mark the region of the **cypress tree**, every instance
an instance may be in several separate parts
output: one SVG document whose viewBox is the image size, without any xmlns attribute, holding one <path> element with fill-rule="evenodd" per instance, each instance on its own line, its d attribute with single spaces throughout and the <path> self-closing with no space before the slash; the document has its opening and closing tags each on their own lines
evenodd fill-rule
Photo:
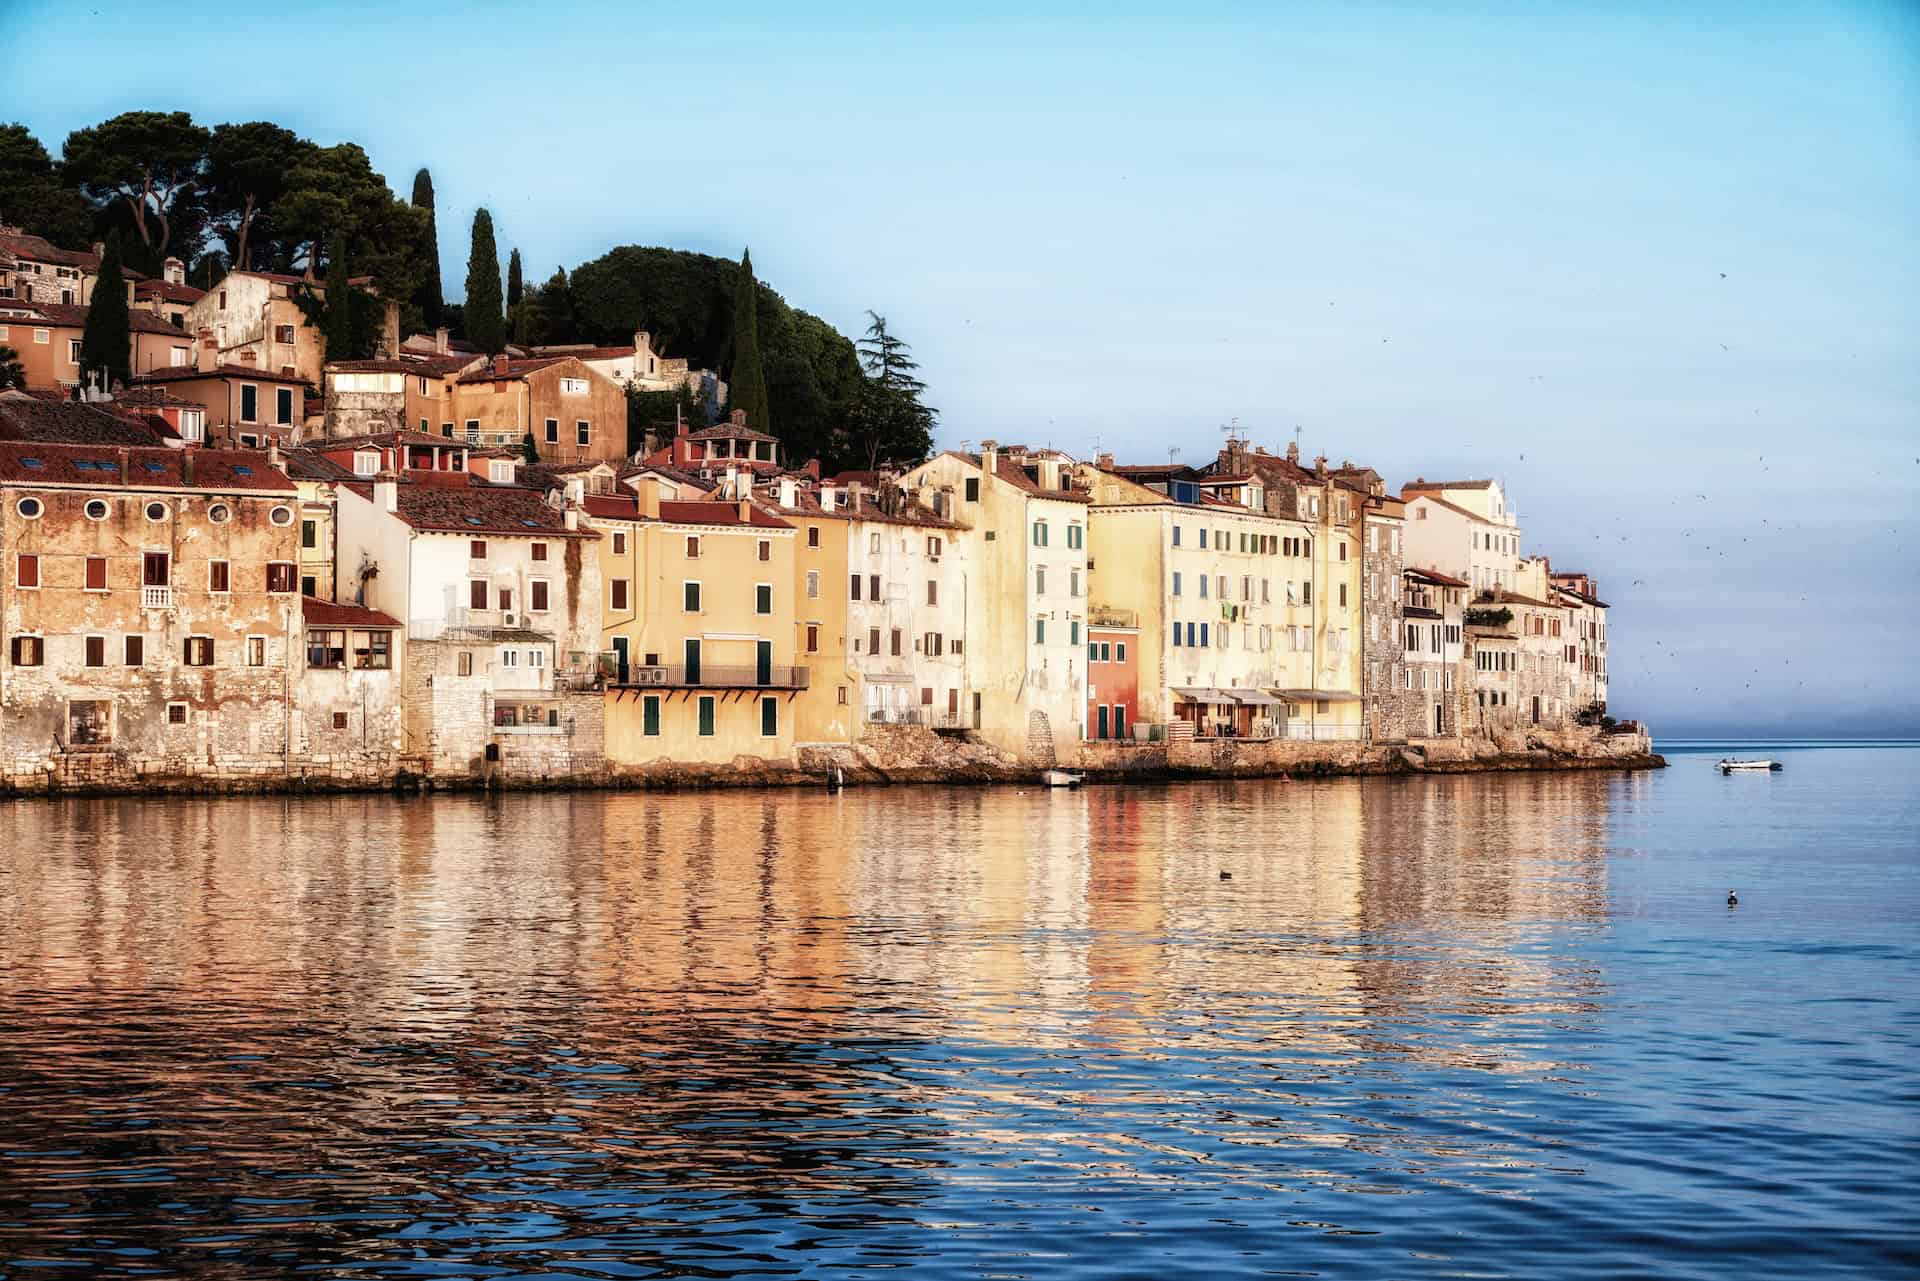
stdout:
<svg viewBox="0 0 1920 1281">
<path fill-rule="evenodd" d="M 118 235 L 114 234 L 108 238 L 83 328 L 81 366 L 83 380 L 96 372 L 104 372 L 104 386 L 109 389 L 130 379 L 131 336 L 129 310 Z"/>
<path fill-rule="evenodd" d="M 745 251 L 738 271 L 735 302 L 732 362 L 729 379 L 728 409 L 745 411 L 747 425 L 755 431 L 771 433 L 769 407 L 757 336 L 757 282 L 754 275 L 749 251 Z"/>
<path fill-rule="evenodd" d="M 508 314 L 511 315 L 524 299 L 524 292 L 521 257 L 517 247 L 511 251 L 508 268 L 506 302 Z"/>
<path fill-rule="evenodd" d="M 421 283 L 414 295 L 414 301 L 420 309 L 424 324 L 430 329 L 440 327 L 444 318 L 441 270 L 434 210 L 434 189 L 429 171 L 423 167 L 415 175 L 411 202 L 415 207 L 424 209 L 427 215 L 418 254 L 421 259 Z"/>
<path fill-rule="evenodd" d="M 485 207 L 475 213 L 467 273 L 463 315 L 468 339 L 488 355 L 498 354 L 505 347 L 507 336 L 502 308 L 501 277 L 492 219 Z"/>
<path fill-rule="evenodd" d="M 323 333 L 326 341 L 326 359 L 331 360 L 349 359 L 352 346 L 351 299 L 344 237 L 336 233 L 330 244 L 325 285 L 325 303 Z"/>
</svg>

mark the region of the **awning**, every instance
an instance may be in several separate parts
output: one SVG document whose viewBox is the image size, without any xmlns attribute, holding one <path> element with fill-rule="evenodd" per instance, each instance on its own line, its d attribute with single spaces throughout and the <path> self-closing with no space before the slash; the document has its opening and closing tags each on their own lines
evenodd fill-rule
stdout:
<svg viewBox="0 0 1920 1281">
<path fill-rule="evenodd" d="M 1333 702 L 1361 702 L 1361 694 L 1347 692 L 1322 690 L 1283 689 L 1278 691 L 1281 697 L 1292 702 L 1328 701 Z"/>
<path fill-rule="evenodd" d="M 1228 691 L 1237 702 L 1246 705 L 1281 705 L 1283 701 L 1262 690 L 1256 689 L 1236 689 Z"/>
<path fill-rule="evenodd" d="M 1173 687 L 1171 691 L 1180 701 L 1205 704 L 1230 704 L 1234 701 L 1232 696 L 1228 691 L 1204 687 L 1187 688 Z"/>
</svg>

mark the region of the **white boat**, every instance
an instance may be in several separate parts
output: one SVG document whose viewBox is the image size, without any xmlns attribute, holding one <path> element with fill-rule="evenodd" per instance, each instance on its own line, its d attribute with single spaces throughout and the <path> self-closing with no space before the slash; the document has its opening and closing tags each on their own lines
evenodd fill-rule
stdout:
<svg viewBox="0 0 1920 1281">
<path fill-rule="evenodd" d="M 1078 772 L 1056 769 L 1048 769 L 1041 774 L 1041 782 L 1050 787 L 1078 787 L 1083 781 L 1084 775 Z"/>
<path fill-rule="evenodd" d="M 1780 762 L 1765 759 L 1757 760 L 1744 760 L 1729 758 L 1720 761 L 1717 766 L 1724 775 L 1736 772 L 1773 772 L 1782 770 L 1783 766 Z"/>
</svg>

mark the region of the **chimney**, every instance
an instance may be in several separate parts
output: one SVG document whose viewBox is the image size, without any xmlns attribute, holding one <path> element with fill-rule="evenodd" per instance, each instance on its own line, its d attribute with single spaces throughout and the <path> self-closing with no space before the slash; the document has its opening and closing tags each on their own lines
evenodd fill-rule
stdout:
<svg viewBox="0 0 1920 1281">
<path fill-rule="evenodd" d="M 433 349 L 436 354 L 445 355 L 449 350 L 449 331 L 445 326 L 435 329 L 433 340 Z"/>
<path fill-rule="evenodd" d="M 106 245 L 104 241 L 96 241 L 92 243 L 92 252 L 95 257 L 101 257 L 105 254 Z"/>
<path fill-rule="evenodd" d="M 740 523 L 744 525 L 751 523 L 752 503 L 749 490 L 743 490 L 737 498 L 737 513 Z"/>
<path fill-rule="evenodd" d="M 784 509 L 794 509 L 797 504 L 797 484 L 791 477 L 782 477 L 778 483 L 779 505 Z"/>
<path fill-rule="evenodd" d="M 508 358 L 504 353 L 495 355 L 492 360 L 492 371 L 496 376 L 506 374 L 508 370 Z"/>
<path fill-rule="evenodd" d="M 1297 466 L 1299 461 L 1299 447 L 1297 441 L 1288 443 L 1285 456 L 1288 462 Z"/>
<path fill-rule="evenodd" d="M 166 283 L 177 285 L 184 284 L 185 269 L 184 264 L 179 258 L 170 256 L 163 262 L 163 278 Z"/>
<path fill-rule="evenodd" d="M 836 510 L 838 492 L 835 484 L 831 481 L 823 481 L 819 488 L 819 499 L 823 510 L 830 511 Z"/>
<path fill-rule="evenodd" d="M 257 353 L 250 347 L 241 350 L 239 354 L 240 362 L 243 366 L 252 367 L 257 366 Z"/>
<path fill-rule="evenodd" d="M 218 354 L 214 331 L 211 327 L 202 326 L 197 332 L 196 370 L 203 373 L 210 372 L 216 368 L 218 361 Z"/>
<path fill-rule="evenodd" d="M 276 440 L 270 437 L 267 443 L 268 465 L 273 468 L 285 474 L 287 467 Z"/>
<path fill-rule="evenodd" d="M 990 476 L 997 473 L 997 466 L 998 446 L 996 441 L 990 440 L 981 440 L 980 445 L 983 470 Z"/>
<path fill-rule="evenodd" d="M 1098 469 L 1110 471 L 1114 466 L 1114 457 L 1111 452 L 1101 452 L 1096 456 L 1095 465 Z"/>
<path fill-rule="evenodd" d="M 862 505 L 863 493 L 863 484 L 857 480 L 848 484 L 848 507 L 858 516 Z"/>
<path fill-rule="evenodd" d="M 579 508 L 570 502 L 565 508 L 563 514 L 566 528 L 570 531 L 577 531 L 579 527 Z"/>
<path fill-rule="evenodd" d="M 1327 471 L 1327 457 L 1323 455 L 1316 457 L 1314 461 L 1314 469 L 1317 475 L 1324 477 Z"/>
<path fill-rule="evenodd" d="M 651 354 L 649 332 L 644 330 L 635 330 L 633 336 L 633 342 L 635 350 L 636 360 L 635 377 L 639 376 L 643 372 L 639 366 L 639 361 L 644 355 Z"/>
<path fill-rule="evenodd" d="M 383 471 L 373 482 L 373 500 L 377 508 L 388 513 L 397 513 L 397 481 L 391 471 Z"/>
<path fill-rule="evenodd" d="M 181 471 L 183 485 L 190 488 L 194 482 L 195 449 L 187 448 L 182 453 Z"/>
<path fill-rule="evenodd" d="M 124 487 L 130 483 L 130 457 L 129 450 L 123 447 L 117 450 L 119 469 L 119 484 Z"/>
<path fill-rule="evenodd" d="M 820 480 L 821 466 L 819 458 L 814 458 L 808 460 L 802 469 L 805 474 L 815 481 Z"/>
<path fill-rule="evenodd" d="M 650 474 L 640 477 L 637 488 L 638 510 L 643 517 L 658 519 L 660 515 L 660 478 L 655 475 Z"/>
</svg>

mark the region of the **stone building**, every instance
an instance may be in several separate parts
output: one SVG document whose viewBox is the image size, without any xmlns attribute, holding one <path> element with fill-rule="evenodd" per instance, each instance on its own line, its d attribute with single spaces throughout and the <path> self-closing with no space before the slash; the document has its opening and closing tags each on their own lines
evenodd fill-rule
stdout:
<svg viewBox="0 0 1920 1281">
<path fill-rule="evenodd" d="M 300 665 L 296 486 L 260 453 L 0 442 L 0 743 L 0 774 L 19 788 L 232 780 L 284 773 L 297 749 L 292 692 Z"/>
<path fill-rule="evenodd" d="M 448 438 L 456 436 L 455 381 L 461 374 L 480 368 L 485 362 L 482 356 L 438 353 L 328 363 L 322 374 L 322 436 L 329 438 L 343 438 L 407 429 Z"/>
<path fill-rule="evenodd" d="M 401 767 L 404 742 L 401 691 L 406 631 L 398 618 L 363 606 L 340 604 L 306 596 L 301 603 L 302 642 L 296 698 L 296 767 L 307 774 L 341 782 L 378 783 L 391 779 Z"/>
<path fill-rule="evenodd" d="M 449 410 L 457 437 L 470 444 L 519 448 L 530 435 L 541 462 L 553 464 L 600 460 L 623 463 L 627 455 L 627 403 L 625 390 L 572 356 L 517 359 L 502 354 L 455 377 Z"/>
<path fill-rule="evenodd" d="M 1409 738 L 1457 738 L 1463 734 L 1463 714 L 1474 687 L 1466 661 L 1464 622 L 1468 584 L 1463 580 L 1415 567 L 1402 570 L 1402 676 L 1407 733 Z"/>
<path fill-rule="evenodd" d="M 47 304 L 85 307 L 90 304 L 105 248 L 104 242 L 96 242 L 87 250 L 64 249 L 17 226 L 0 225 L 0 298 L 31 304 Z M 130 303 L 134 300 L 134 290 L 143 274 L 123 266 Z"/>
<path fill-rule="evenodd" d="M 656 352 L 648 331 L 634 332 L 632 345 L 596 346 L 584 343 L 534 346 L 526 353 L 530 356 L 574 356 L 598 373 L 625 388 L 642 392 L 658 392 L 685 389 L 716 409 L 724 409 L 728 385 L 711 371 L 690 369 L 688 359 L 667 357 Z"/>
<path fill-rule="evenodd" d="M 230 272 L 188 308 L 186 330 L 212 345 L 214 365 L 245 366 L 318 386 L 326 355 L 326 338 L 296 300 L 304 293 L 324 300 L 324 283 L 289 274 L 238 270 Z"/>
<path fill-rule="evenodd" d="M 1378 477 L 1368 469 L 1361 480 L 1366 492 L 1361 498 L 1362 532 L 1360 543 L 1362 625 L 1360 629 L 1363 710 L 1368 740 L 1377 743 L 1401 742 L 1425 732 L 1427 721 L 1407 679 L 1406 650 L 1402 642 L 1404 504 L 1397 497 L 1387 494 Z"/>
<path fill-rule="evenodd" d="M 161 278 L 137 281 L 133 290 L 136 306 L 149 314 L 163 319 L 184 332 L 192 306 L 204 296 L 205 291 L 186 284 L 186 266 L 178 257 L 169 257 L 163 261 Z"/>
</svg>

